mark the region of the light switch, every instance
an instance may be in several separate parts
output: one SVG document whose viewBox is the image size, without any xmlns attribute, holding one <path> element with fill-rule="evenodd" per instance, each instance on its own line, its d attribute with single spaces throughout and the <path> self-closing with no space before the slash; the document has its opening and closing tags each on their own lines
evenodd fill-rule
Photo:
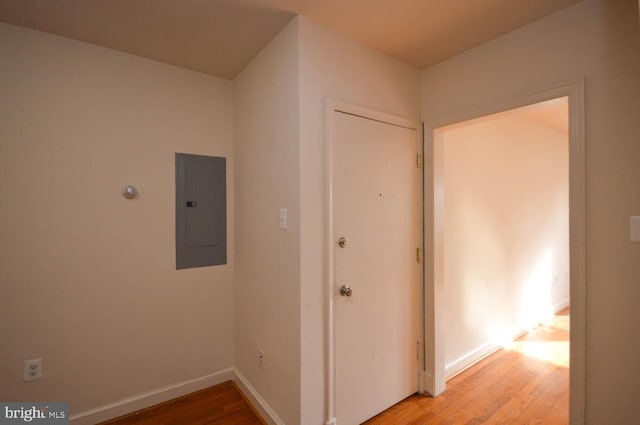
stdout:
<svg viewBox="0 0 640 425">
<path fill-rule="evenodd" d="M 631 216 L 630 219 L 630 241 L 636 243 L 640 243 L 640 216 Z"/>
<path fill-rule="evenodd" d="M 288 229 L 288 225 L 287 210 L 286 208 L 281 208 L 279 214 L 279 227 L 284 230 Z"/>
</svg>

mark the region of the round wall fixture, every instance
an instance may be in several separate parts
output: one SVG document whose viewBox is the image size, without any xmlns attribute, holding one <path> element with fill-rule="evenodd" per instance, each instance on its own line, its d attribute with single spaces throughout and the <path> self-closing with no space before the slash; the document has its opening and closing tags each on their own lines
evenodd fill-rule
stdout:
<svg viewBox="0 0 640 425">
<path fill-rule="evenodd" d="M 136 197 L 138 193 L 137 189 L 132 185 L 125 185 L 122 191 L 123 196 L 128 199 L 132 199 Z"/>
</svg>

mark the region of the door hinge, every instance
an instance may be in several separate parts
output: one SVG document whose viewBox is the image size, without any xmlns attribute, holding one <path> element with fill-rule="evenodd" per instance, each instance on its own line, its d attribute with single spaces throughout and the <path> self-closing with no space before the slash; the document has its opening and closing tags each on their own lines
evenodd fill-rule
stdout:
<svg viewBox="0 0 640 425">
<path fill-rule="evenodd" d="M 422 168 L 422 156 L 419 152 L 416 156 L 416 165 L 418 169 Z"/>
<path fill-rule="evenodd" d="M 420 348 L 421 344 L 419 340 L 417 340 L 417 352 L 416 350 L 417 359 L 420 359 Z"/>
<path fill-rule="evenodd" d="M 420 263 L 422 260 L 422 250 L 419 248 L 417 248 L 416 251 L 416 257 L 417 263 Z"/>
</svg>

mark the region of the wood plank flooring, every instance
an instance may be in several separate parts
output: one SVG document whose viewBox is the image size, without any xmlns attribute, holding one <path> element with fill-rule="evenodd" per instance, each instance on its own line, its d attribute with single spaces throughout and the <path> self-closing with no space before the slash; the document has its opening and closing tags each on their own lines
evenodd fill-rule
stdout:
<svg viewBox="0 0 640 425">
<path fill-rule="evenodd" d="M 560 313 L 548 324 L 542 325 L 521 337 L 508 347 L 500 350 L 449 380 L 445 393 L 436 398 L 418 395 L 412 396 L 364 423 L 368 425 L 390 424 L 399 425 L 442 425 L 515 424 L 568 425 L 569 373 L 569 309 Z M 233 382 L 229 381 L 101 424 L 102 425 L 257 425 L 265 423 L 253 411 Z"/>
<path fill-rule="evenodd" d="M 171 400 L 143 410 L 104 422 L 98 425 L 260 425 L 265 424 L 252 410 L 232 381 L 228 381 L 221 384 Z"/>
<path fill-rule="evenodd" d="M 508 347 L 500 350 L 449 380 L 446 391 L 438 397 L 415 395 L 408 398 L 368 421 L 365 425 L 392 424 L 415 425 L 493 424 L 568 425 L 569 380 L 569 308 L 561 312 L 551 321 L 538 327 L 520 338 Z"/>
</svg>

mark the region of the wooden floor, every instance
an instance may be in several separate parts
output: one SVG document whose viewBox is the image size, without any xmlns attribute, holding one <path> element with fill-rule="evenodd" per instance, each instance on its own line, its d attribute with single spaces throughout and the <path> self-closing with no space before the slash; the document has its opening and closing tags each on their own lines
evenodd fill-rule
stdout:
<svg viewBox="0 0 640 425">
<path fill-rule="evenodd" d="M 417 395 L 412 396 L 366 422 L 367 425 L 382 424 L 425 425 L 465 424 L 469 425 L 486 424 L 568 425 L 569 381 L 569 309 L 566 308 L 547 324 L 542 325 L 518 339 L 508 347 L 500 350 L 448 381 L 446 392 L 435 398 Z"/>
<path fill-rule="evenodd" d="M 145 409 L 141 411 L 105 422 L 99 425 L 260 425 L 264 424 L 251 409 L 231 380 L 224 383 Z"/>
<path fill-rule="evenodd" d="M 502 349 L 449 380 L 446 392 L 436 398 L 417 395 L 412 396 L 366 422 L 366 425 L 388 424 L 401 425 L 440 425 L 517 424 L 568 425 L 569 373 L 569 312 L 567 308 L 547 324 L 543 325 L 524 335 L 506 348 Z M 102 424 L 107 425 L 150 425 L 155 424 L 174 425 L 254 425 L 263 424 L 243 398 L 233 382 L 230 381 Z"/>
</svg>

